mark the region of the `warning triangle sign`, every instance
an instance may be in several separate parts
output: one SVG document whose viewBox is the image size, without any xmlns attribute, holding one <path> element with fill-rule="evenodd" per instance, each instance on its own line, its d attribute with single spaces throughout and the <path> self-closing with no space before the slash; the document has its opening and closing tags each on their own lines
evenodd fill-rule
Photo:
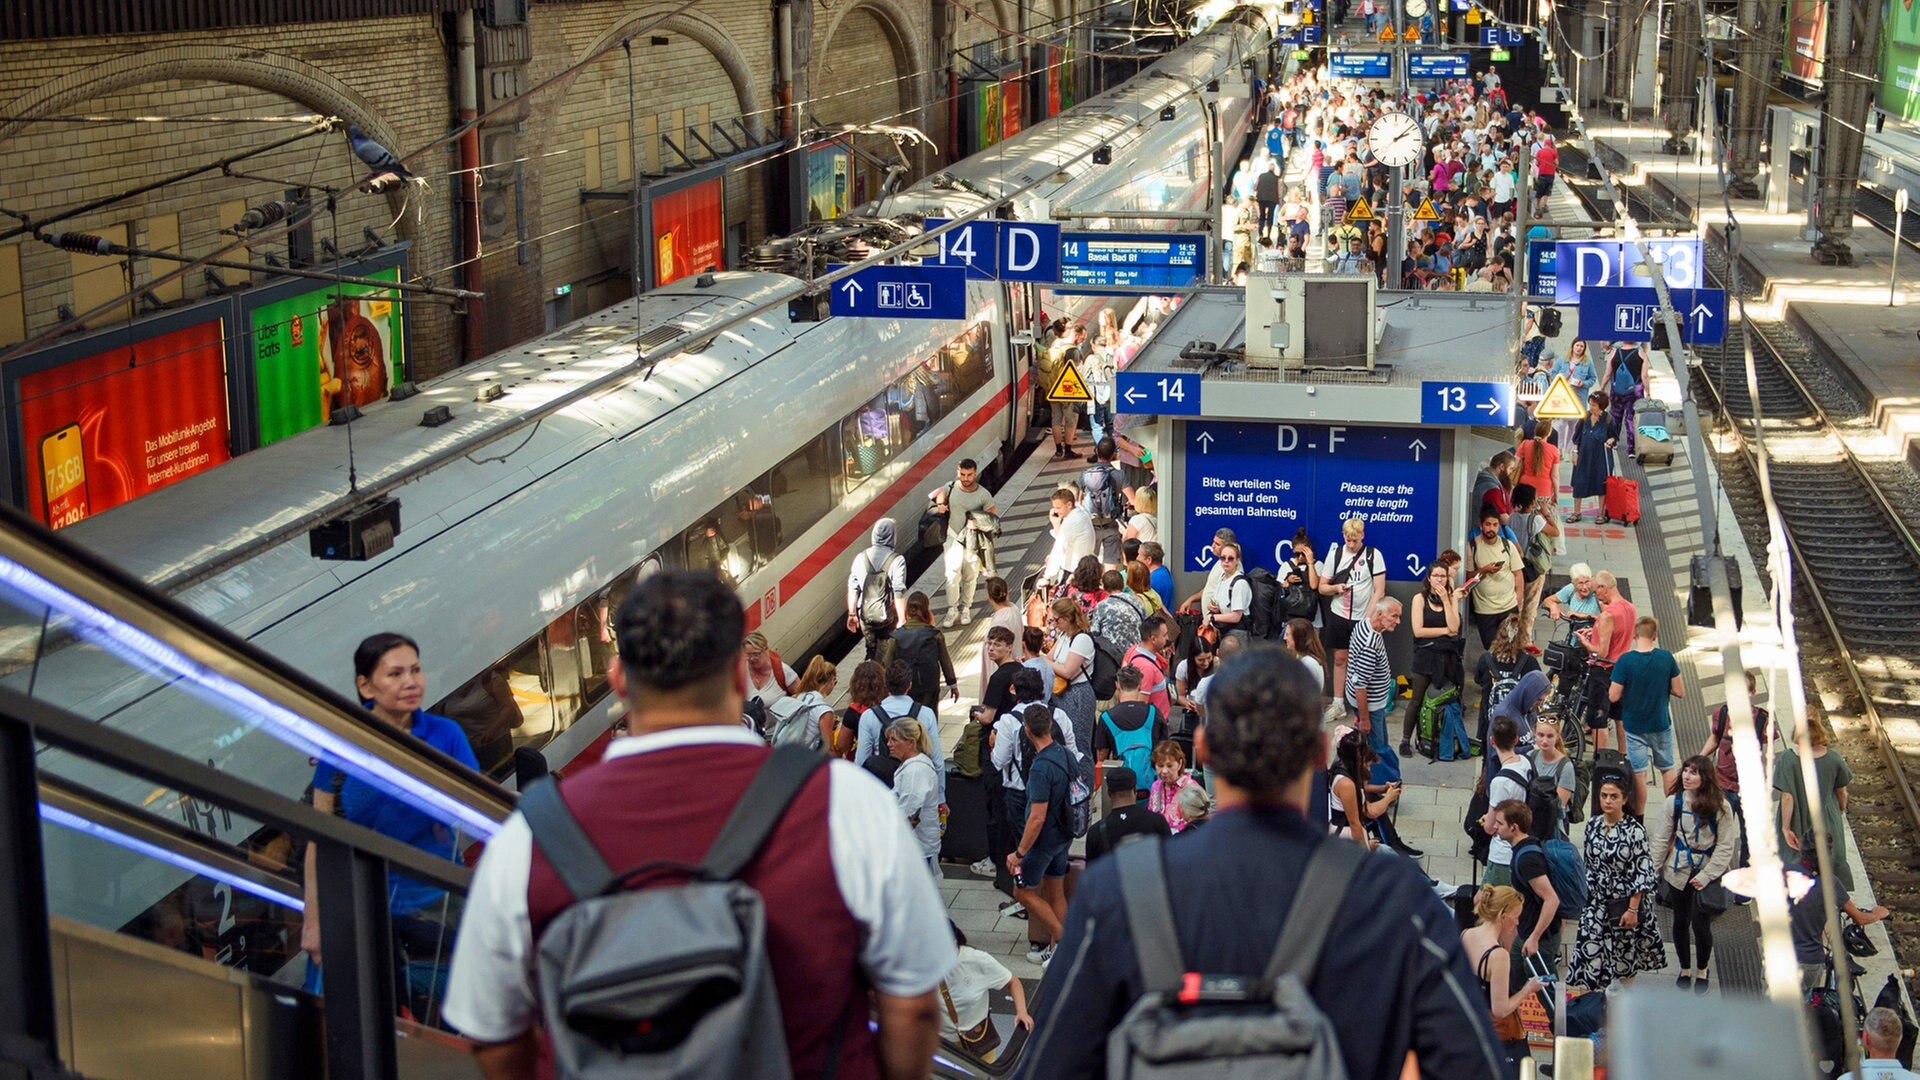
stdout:
<svg viewBox="0 0 1920 1080">
<path fill-rule="evenodd" d="M 1369 221 L 1377 220 L 1374 212 L 1366 199 L 1362 198 L 1354 201 L 1350 206 L 1345 218 L 1348 222 Z"/>
<path fill-rule="evenodd" d="M 1571 386 L 1566 375 L 1556 375 L 1542 399 L 1533 411 L 1534 417 L 1544 419 L 1576 419 L 1584 415 L 1584 410 L 1576 393 Z"/>
<path fill-rule="evenodd" d="M 1422 35 L 1421 27 L 1417 24 L 1413 24 L 1406 27 L 1402 34 L 1402 40 L 1405 42 L 1414 42 L 1419 41 Z"/>
<path fill-rule="evenodd" d="M 1073 364 L 1069 363 L 1063 366 L 1060 373 L 1047 393 L 1048 400 L 1052 402 L 1071 403 L 1091 403 L 1091 395 L 1083 379 Z"/>
<path fill-rule="evenodd" d="M 1413 215 L 1413 219 L 1417 221 L 1439 221 L 1440 217 L 1431 199 L 1432 198 L 1424 198 Z"/>
<path fill-rule="evenodd" d="M 1378 40 L 1383 43 L 1393 43 L 1396 39 L 1396 30 L 1390 25 L 1383 25 L 1378 35 Z"/>
</svg>

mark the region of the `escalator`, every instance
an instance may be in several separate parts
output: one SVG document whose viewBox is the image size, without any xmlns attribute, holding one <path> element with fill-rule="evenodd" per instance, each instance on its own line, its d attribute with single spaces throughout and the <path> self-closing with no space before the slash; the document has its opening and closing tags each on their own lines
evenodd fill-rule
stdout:
<svg viewBox="0 0 1920 1080">
<path fill-rule="evenodd" d="M 470 860 L 512 809 L 513 795 L 433 749 L 374 720 L 355 703 L 253 649 L 236 636 L 167 601 L 9 510 L 0 509 L 0 874 L 0 1076 L 216 1080 L 476 1077 L 468 1043 L 443 1027 L 438 1016 L 469 869 L 312 807 L 303 780 L 322 761 L 432 819 L 454 850 Z M 992 1065 L 945 1045 L 934 1063 L 939 1077 L 985 1077 L 1009 1072 L 1024 1040 L 1003 997 L 993 1004 L 1004 1047 Z M 390 874 L 400 872 L 437 899 L 397 917 L 389 910 Z M 301 950 L 302 928 L 319 926 L 319 965 Z M 310 848 L 316 872 L 311 905 L 303 876 Z"/>
</svg>

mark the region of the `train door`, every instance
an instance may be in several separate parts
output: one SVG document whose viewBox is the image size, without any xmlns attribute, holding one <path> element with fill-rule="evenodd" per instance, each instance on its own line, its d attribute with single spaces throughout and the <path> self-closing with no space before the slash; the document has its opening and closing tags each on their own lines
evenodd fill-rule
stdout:
<svg viewBox="0 0 1920 1080">
<path fill-rule="evenodd" d="M 1041 330 L 1037 287 L 1026 284 L 1006 284 L 1002 286 L 1002 309 L 1008 313 L 1002 332 L 995 345 L 1007 358 L 1006 368 L 1011 404 L 1008 413 L 1007 433 L 1002 450 L 1002 473 L 1006 476 L 1014 452 L 1029 437 L 1034 420 L 1034 388 L 1022 389 L 1022 380 L 1036 370 L 1036 342 Z"/>
</svg>

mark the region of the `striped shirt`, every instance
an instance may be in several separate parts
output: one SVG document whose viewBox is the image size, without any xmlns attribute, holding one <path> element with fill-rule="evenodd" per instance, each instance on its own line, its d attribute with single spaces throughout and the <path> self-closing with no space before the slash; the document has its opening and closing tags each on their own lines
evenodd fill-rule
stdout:
<svg viewBox="0 0 1920 1080">
<path fill-rule="evenodd" d="M 1347 659 L 1345 697 L 1347 702 L 1357 708 L 1357 689 L 1366 687 L 1369 711 L 1376 711 L 1392 703 L 1393 683 L 1388 658 L 1383 639 L 1367 620 L 1361 620 L 1354 625 Z"/>
</svg>

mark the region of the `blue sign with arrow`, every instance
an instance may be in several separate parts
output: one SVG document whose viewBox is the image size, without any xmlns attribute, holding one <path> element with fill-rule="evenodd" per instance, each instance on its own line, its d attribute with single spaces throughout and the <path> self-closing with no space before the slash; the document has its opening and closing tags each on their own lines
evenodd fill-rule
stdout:
<svg viewBox="0 0 1920 1080">
<path fill-rule="evenodd" d="M 1122 371 L 1117 374 L 1114 395 L 1114 410 L 1119 413 L 1194 416 L 1201 415 L 1201 376 L 1197 373 L 1180 373 L 1172 374 Z"/>
<path fill-rule="evenodd" d="M 1607 288 L 1589 287 L 1581 292 L 1579 333 L 1583 339 L 1649 341 L 1661 307 L 1655 290 L 1650 287 Z M 1727 319 L 1726 292 L 1720 289 L 1671 288 L 1669 293 L 1682 335 L 1688 343 L 1716 346 L 1724 341 Z"/>
<path fill-rule="evenodd" d="M 1422 381 L 1421 420 L 1422 425 L 1483 425 L 1512 427 L 1514 414 L 1514 388 L 1508 383 L 1475 382 Z"/>
<path fill-rule="evenodd" d="M 1216 529 L 1230 527 L 1241 544 L 1246 563 L 1274 569 L 1288 556 L 1295 531 L 1304 525 L 1323 547 L 1340 535 L 1340 521 L 1356 515 L 1366 520 L 1366 542 L 1382 552 L 1390 579 L 1413 580 L 1438 550 L 1441 446 L 1435 433 L 1399 428 L 1205 421 L 1184 425 L 1184 547 L 1179 568 L 1199 572 L 1208 570 L 1215 560 L 1209 544 Z"/>
<path fill-rule="evenodd" d="M 1050 283 L 1061 280 L 1061 225 L 1049 223 L 978 219 L 933 239 L 938 248 L 936 255 L 922 265 L 957 266 L 965 269 L 969 278 Z M 948 223 L 949 219 L 929 218 L 924 225 L 928 232 Z"/>
<path fill-rule="evenodd" d="M 942 319 L 964 320 L 968 316 L 966 270 L 961 267 L 883 265 L 865 267 L 830 287 L 830 313 L 835 317 Z M 842 266 L 830 266 L 829 271 L 838 271 Z"/>
</svg>

